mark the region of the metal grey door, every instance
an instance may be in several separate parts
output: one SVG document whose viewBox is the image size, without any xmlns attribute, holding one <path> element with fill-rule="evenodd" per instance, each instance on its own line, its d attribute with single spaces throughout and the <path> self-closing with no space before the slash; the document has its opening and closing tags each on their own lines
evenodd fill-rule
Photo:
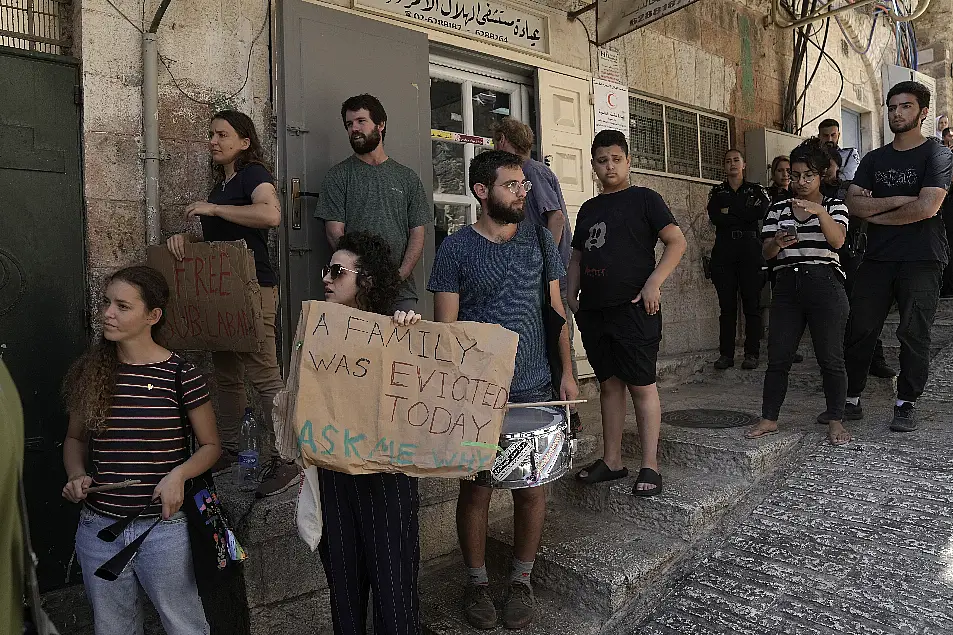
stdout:
<svg viewBox="0 0 953 635">
<path fill-rule="evenodd" d="M 280 166 L 279 172 L 284 198 L 282 227 L 283 306 L 284 360 L 288 359 L 289 348 L 303 300 L 324 298 L 319 270 L 330 258 L 322 221 L 312 218 L 317 199 L 299 192 L 320 194 L 326 170 L 352 153 L 340 114 L 340 106 L 347 97 L 363 93 L 373 94 L 383 103 L 388 115 L 386 147 L 389 156 L 415 170 L 421 176 L 425 192 L 433 192 L 430 134 L 429 53 L 426 34 L 349 13 L 296 0 L 280 3 L 279 36 L 281 54 L 279 82 L 281 106 L 278 121 Z M 423 263 L 433 261 L 432 227 L 425 241 L 425 252 L 414 274 L 424 315 L 432 315 L 432 302 L 426 290 L 426 278 Z"/>
<path fill-rule="evenodd" d="M 61 447 L 66 432 L 66 418 L 59 395 L 61 382 L 70 363 L 84 350 L 86 339 L 84 228 L 79 137 L 79 110 L 74 96 L 78 79 L 77 66 L 67 60 L 0 48 L 0 348 L 17 386 L 24 406 L 26 447 L 24 476 L 33 544 L 39 559 L 40 583 L 45 589 L 62 584 L 72 551 L 78 507 L 65 502 L 59 495 L 65 480 Z"/>
</svg>

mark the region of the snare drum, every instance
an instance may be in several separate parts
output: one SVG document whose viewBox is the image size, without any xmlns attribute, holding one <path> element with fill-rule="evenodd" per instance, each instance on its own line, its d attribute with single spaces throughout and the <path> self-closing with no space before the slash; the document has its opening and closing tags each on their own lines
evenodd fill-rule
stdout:
<svg viewBox="0 0 953 635">
<path fill-rule="evenodd" d="M 572 461 L 577 441 L 571 437 L 569 427 L 568 407 L 535 406 L 523 408 L 514 408 L 506 412 L 499 444 L 500 450 L 490 471 L 482 471 L 475 475 L 475 481 L 482 486 L 506 489 L 515 489 L 539 486 L 558 479 L 572 469 Z"/>
</svg>

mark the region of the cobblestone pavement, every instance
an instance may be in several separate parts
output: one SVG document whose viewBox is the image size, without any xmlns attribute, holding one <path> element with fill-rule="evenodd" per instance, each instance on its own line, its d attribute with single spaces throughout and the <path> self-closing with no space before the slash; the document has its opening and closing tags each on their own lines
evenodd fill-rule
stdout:
<svg viewBox="0 0 953 635">
<path fill-rule="evenodd" d="M 928 390 L 918 405 L 922 429 L 905 435 L 888 432 L 889 398 L 882 394 L 865 400 L 866 422 L 850 426 L 858 440 L 840 449 L 822 443 L 805 445 L 804 455 L 780 483 L 709 550 L 698 557 L 688 574 L 632 635 L 712 634 L 871 635 L 950 635 L 953 628 L 953 347 L 947 347 L 934 358 Z"/>
</svg>

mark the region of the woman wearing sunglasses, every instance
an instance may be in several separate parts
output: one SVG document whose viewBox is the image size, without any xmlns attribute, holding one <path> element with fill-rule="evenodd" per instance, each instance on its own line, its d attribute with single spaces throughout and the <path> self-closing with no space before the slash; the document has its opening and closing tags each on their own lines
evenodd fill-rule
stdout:
<svg viewBox="0 0 953 635">
<path fill-rule="evenodd" d="M 844 361 L 844 336 L 849 310 L 844 284 L 844 274 L 836 251 L 844 244 L 848 223 L 847 207 L 841 200 L 824 196 L 819 189 L 831 159 L 820 141 L 810 138 L 791 152 L 791 183 L 794 199 L 773 204 L 769 210 L 762 231 L 764 258 L 777 258 L 775 283 L 769 321 L 768 348 L 769 361 L 763 388 L 762 420 L 746 434 L 751 439 L 777 433 L 779 414 L 788 388 L 788 376 L 796 350 L 806 326 L 810 329 L 816 357 L 821 370 L 828 415 L 828 439 L 832 445 L 844 445 L 851 437 L 842 424 L 847 388 L 847 378 Z"/>
<path fill-rule="evenodd" d="M 129 635 L 142 631 L 141 590 L 145 592 L 158 612 L 167 635 L 193 635 L 210 633 L 202 604 L 197 591 L 185 514 L 181 509 L 186 481 L 207 471 L 220 456 L 220 446 L 208 389 L 202 375 L 181 357 L 156 343 L 154 336 L 163 324 L 170 289 L 162 275 L 150 267 L 134 266 L 120 270 L 110 278 L 101 303 L 102 339 L 73 364 L 63 385 L 70 420 L 64 446 L 64 465 L 69 478 L 61 494 L 71 502 L 84 502 L 76 535 L 76 551 L 93 612 L 96 635 Z M 146 538 L 135 556 L 116 581 L 105 581 L 93 573 L 154 523 L 160 515 L 162 519 Z M 114 542 L 103 542 L 96 534 L 121 518 L 140 514 Z M 194 434 L 197 450 L 190 456 L 190 440 Z M 132 479 L 138 483 L 115 488 Z M 182 408 L 188 412 L 187 422 L 182 419 Z"/>
<path fill-rule="evenodd" d="M 417 576 L 419 567 L 418 518 L 419 501 L 417 479 L 403 474 L 350 475 L 320 468 L 321 509 L 323 520 L 323 536 L 319 549 L 328 581 L 335 635 L 364 635 L 369 588 L 373 588 L 374 634 L 379 635 L 415 635 L 420 632 Z M 328 266 L 322 270 L 326 301 L 380 314 L 389 314 L 402 284 L 392 260 L 390 248 L 380 237 L 364 232 L 354 232 L 342 236 Z M 396 311 L 393 316 L 394 324 L 408 326 L 419 321 L 421 316 L 411 311 Z"/>
</svg>

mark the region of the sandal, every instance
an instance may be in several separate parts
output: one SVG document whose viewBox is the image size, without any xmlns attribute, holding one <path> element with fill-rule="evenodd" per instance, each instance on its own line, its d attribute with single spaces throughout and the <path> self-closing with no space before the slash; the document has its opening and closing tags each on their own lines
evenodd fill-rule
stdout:
<svg viewBox="0 0 953 635">
<path fill-rule="evenodd" d="M 632 490 L 632 495 L 638 497 L 649 497 L 657 495 L 662 492 L 662 480 L 660 474 L 651 468 L 642 468 L 639 473 L 635 484 Z M 637 487 L 643 483 L 655 485 L 653 489 L 641 490 Z"/>
<path fill-rule="evenodd" d="M 592 484 L 624 478 L 628 476 L 628 469 L 624 467 L 619 470 L 614 471 L 609 468 L 603 459 L 599 459 L 576 474 L 576 480 L 585 484 Z M 581 476 L 583 471 L 588 472 L 585 477 Z"/>
<path fill-rule="evenodd" d="M 756 439 L 772 435 L 778 434 L 779 430 L 776 428 L 772 430 L 768 429 L 760 428 L 756 424 L 756 426 L 746 431 L 745 436 L 748 439 Z"/>
</svg>

